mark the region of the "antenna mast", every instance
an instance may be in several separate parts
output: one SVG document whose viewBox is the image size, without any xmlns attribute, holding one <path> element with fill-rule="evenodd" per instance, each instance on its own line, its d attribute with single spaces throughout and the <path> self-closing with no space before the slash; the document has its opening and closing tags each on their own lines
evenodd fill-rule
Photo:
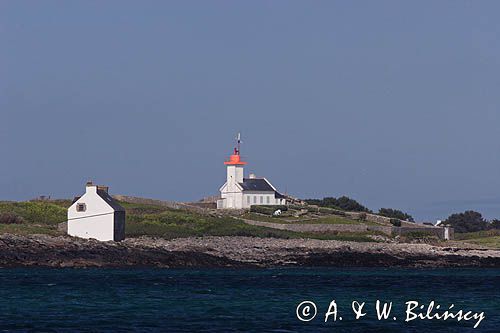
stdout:
<svg viewBox="0 0 500 333">
<path fill-rule="evenodd" d="M 241 135 L 242 134 L 238 133 L 236 138 L 237 140 L 237 147 L 235 149 L 235 155 L 240 155 L 240 149 L 241 139 Z"/>
</svg>

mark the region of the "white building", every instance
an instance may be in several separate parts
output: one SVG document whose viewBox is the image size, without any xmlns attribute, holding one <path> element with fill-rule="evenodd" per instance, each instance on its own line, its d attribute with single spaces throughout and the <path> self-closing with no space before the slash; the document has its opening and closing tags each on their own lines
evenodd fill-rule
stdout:
<svg viewBox="0 0 500 333">
<path fill-rule="evenodd" d="M 108 187 L 95 185 L 90 182 L 86 183 L 86 191 L 84 195 L 80 197 L 76 197 L 73 203 L 68 209 L 68 219 L 67 228 L 69 235 L 84 238 L 91 238 L 103 241 L 119 241 L 125 239 L 125 209 L 115 200 L 108 194 Z"/>
<path fill-rule="evenodd" d="M 250 208 L 251 205 L 282 205 L 286 204 L 286 197 L 278 192 L 274 186 L 265 178 L 258 178 L 254 175 L 250 173 L 249 178 L 244 178 L 244 166 L 248 163 L 241 161 L 240 155 L 240 135 L 238 134 L 237 146 L 231 156 L 229 161 L 223 162 L 227 167 L 227 177 L 226 181 L 219 190 L 221 194 L 221 199 L 217 201 L 217 209 L 235 209 Z"/>
</svg>

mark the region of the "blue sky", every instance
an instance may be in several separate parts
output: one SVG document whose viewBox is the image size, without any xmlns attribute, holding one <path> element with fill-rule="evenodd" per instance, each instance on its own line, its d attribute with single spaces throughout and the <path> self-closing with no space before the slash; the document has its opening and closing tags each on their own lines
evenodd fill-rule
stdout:
<svg viewBox="0 0 500 333">
<path fill-rule="evenodd" d="M 423 221 L 445 218 L 451 213 L 474 208 L 488 217 L 500 217 L 500 39 L 499 1 L 441 1 L 146 1 L 1 1 L 0 6 L 0 171 L 0 200 L 26 200 L 42 194 L 68 198 L 81 192 L 86 179 L 110 185 L 112 192 L 163 199 L 187 201 L 215 194 L 226 176 L 223 161 L 231 152 L 236 131 L 243 132 L 242 154 L 249 163 L 246 169 L 271 180 L 280 190 L 302 198 L 347 195 L 375 210 L 381 207 L 401 208 Z"/>
</svg>

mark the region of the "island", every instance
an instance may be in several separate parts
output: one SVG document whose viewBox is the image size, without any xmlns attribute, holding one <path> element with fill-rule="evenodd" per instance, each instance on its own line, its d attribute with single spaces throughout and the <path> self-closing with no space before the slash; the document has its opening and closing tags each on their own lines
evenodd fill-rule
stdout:
<svg viewBox="0 0 500 333">
<path fill-rule="evenodd" d="M 146 199 L 127 196 L 114 196 L 125 209 L 127 216 L 124 240 L 119 242 L 111 241 L 103 242 L 91 239 L 83 239 L 66 235 L 65 226 L 70 200 L 38 200 L 23 202 L 0 202 L 0 267 L 155 267 L 176 268 L 221 267 L 244 268 L 302 266 L 321 267 L 500 267 L 499 235 L 496 231 L 473 235 L 455 235 L 455 240 L 444 240 L 431 229 L 436 227 L 411 224 L 418 230 L 428 227 L 430 232 L 421 231 L 392 233 L 391 219 L 371 218 L 366 214 L 330 210 L 312 205 L 292 208 L 279 216 L 267 213 L 265 207 L 246 210 L 221 211 L 200 203 L 183 203 Z"/>
</svg>

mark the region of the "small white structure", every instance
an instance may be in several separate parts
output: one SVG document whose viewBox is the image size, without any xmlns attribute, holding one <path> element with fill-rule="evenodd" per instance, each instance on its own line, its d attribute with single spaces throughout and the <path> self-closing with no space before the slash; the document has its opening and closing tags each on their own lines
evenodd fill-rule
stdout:
<svg viewBox="0 0 500 333">
<path fill-rule="evenodd" d="M 444 239 L 446 240 L 450 240 L 450 227 L 448 226 L 444 226 Z"/>
<path fill-rule="evenodd" d="M 217 209 L 235 209 L 250 208 L 251 205 L 282 205 L 286 204 L 286 197 L 278 192 L 274 186 L 265 178 L 258 178 L 254 175 L 250 173 L 249 178 L 244 178 L 244 173 L 243 166 L 248 163 L 240 160 L 240 134 L 238 134 L 237 141 L 237 146 L 231 156 L 229 161 L 223 162 L 227 167 L 227 174 L 226 181 L 219 190 L 221 194 L 221 199 L 217 201 Z"/>
<path fill-rule="evenodd" d="M 98 186 L 89 181 L 86 185 L 86 191 L 84 195 L 80 197 L 76 197 L 72 204 L 68 209 L 68 216 L 67 229 L 69 235 L 84 238 L 91 238 L 103 241 L 119 241 L 125 239 L 125 209 L 115 200 L 108 194 L 108 187 L 104 186 Z"/>
</svg>

